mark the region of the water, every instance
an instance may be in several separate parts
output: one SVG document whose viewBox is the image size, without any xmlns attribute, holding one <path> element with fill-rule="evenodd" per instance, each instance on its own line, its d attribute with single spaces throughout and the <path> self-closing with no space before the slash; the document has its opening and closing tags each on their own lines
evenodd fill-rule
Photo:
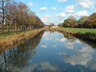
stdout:
<svg viewBox="0 0 96 72">
<path fill-rule="evenodd" d="M 96 46 L 95 46 L 96 44 L 90 43 L 89 42 L 80 40 L 74 37 L 62 34 L 63 33 L 54 32 L 44 31 L 46 32 L 42 32 L 35 36 L 35 37 L 25 40 L 23 44 L 19 44 L 19 45 L 10 49 L 6 49 L 5 52 L 3 51 L 0 56 L 0 72 L 96 72 Z"/>
</svg>

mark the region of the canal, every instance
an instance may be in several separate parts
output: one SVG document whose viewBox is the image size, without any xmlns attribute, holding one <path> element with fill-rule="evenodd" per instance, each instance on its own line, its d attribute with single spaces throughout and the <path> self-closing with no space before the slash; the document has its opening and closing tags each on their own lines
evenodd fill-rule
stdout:
<svg viewBox="0 0 96 72">
<path fill-rule="evenodd" d="M 30 38 L 24 41 L 24 43 L 21 43 L 14 47 L 9 49 L 5 49 L 4 51 L 0 51 L 0 72 L 96 72 L 96 43 L 88 42 L 89 41 L 84 41 L 80 39 L 78 39 L 74 37 L 57 32 L 45 31 L 38 34 L 32 38 Z"/>
</svg>

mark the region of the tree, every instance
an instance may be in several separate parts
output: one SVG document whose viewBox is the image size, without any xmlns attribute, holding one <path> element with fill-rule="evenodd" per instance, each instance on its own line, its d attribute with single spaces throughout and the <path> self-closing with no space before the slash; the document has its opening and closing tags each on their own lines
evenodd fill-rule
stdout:
<svg viewBox="0 0 96 72">
<path fill-rule="evenodd" d="M 60 27 L 62 27 L 62 23 L 61 23 L 57 25 Z"/>
<path fill-rule="evenodd" d="M 68 19 L 64 20 L 63 24 L 61 24 L 65 27 L 71 27 L 72 28 L 77 26 L 78 24 L 78 23 L 75 17 L 73 16 L 69 16 Z"/>
<path fill-rule="evenodd" d="M 62 26 L 67 27 L 69 27 L 70 24 L 67 18 L 65 21 L 64 19 L 64 23 L 63 21 Z"/>
<path fill-rule="evenodd" d="M 11 22 L 13 17 L 12 10 L 12 4 L 11 3 L 7 3 L 5 7 L 5 14 L 6 12 L 5 19 L 6 23 L 8 27 L 8 33 L 10 28 L 9 27 L 9 26 Z"/>
<path fill-rule="evenodd" d="M 88 17 L 88 19 L 87 24 L 89 28 L 96 28 L 96 12 L 92 14 Z"/>
<path fill-rule="evenodd" d="M 2 7 L 0 7 L 1 11 L 0 9 L 1 13 L 0 11 L 0 21 L 3 17 L 2 24 L 2 33 L 4 29 L 4 23 L 7 27 L 5 28 L 8 28 L 8 33 L 10 29 L 10 27 L 11 27 L 17 31 L 18 29 L 21 30 L 29 29 L 30 27 L 30 29 L 35 28 L 39 28 L 44 26 L 44 24 L 40 19 L 37 15 L 36 17 L 36 14 L 29 9 L 27 5 L 21 2 L 17 3 L 18 2 L 11 2 L 8 0 L 2 0 L 0 3 L 2 3 Z M 1 20 L 0 22 L 1 24 Z"/>
<path fill-rule="evenodd" d="M 0 11 L 1 15 L 0 17 L 2 17 L 2 32 L 4 32 L 4 28 L 5 18 L 5 6 L 7 2 L 10 2 L 10 0 L 0 0 L 0 5 L 1 3 L 0 9 L 1 13 Z"/>
<path fill-rule="evenodd" d="M 70 26 L 68 26 L 72 28 L 77 26 L 78 24 L 78 23 L 75 17 L 71 15 L 71 16 L 68 17 L 68 19 Z"/>
<path fill-rule="evenodd" d="M 82 16 L 78 21 L 78 27 L 82 28 L 80 27 L 86 27 L 86 23 L 88 19 L 88 17 L 86 16 Z"/>
<path fill-rule="evenodd" d="M 53 26 L 55 26 L 53 22 L 52 25 Z"/>
</svg>

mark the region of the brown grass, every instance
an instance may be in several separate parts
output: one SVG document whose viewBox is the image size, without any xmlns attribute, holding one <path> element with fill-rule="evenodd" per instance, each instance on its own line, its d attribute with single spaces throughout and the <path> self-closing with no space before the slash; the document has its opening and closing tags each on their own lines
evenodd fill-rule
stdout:
<svg viewBox="0 0 96 72">
<path fill-rule="evenodd" d="M 46 28 L 42 28 L 40 29 L 33 30 L 26 32 L 22 32 L 18 34 L 13 34 L 12 36 L 12 34 L 7 36 L 6 35 L 4 39 L 3 36 L 1 40 L 0 38 L 0 48 L 4 48 L 11 45 L 15 44 L 24 39 L 26 39 L 30 37 L 31 36 L 32 37 L 45 29 Z"/>
</svg>

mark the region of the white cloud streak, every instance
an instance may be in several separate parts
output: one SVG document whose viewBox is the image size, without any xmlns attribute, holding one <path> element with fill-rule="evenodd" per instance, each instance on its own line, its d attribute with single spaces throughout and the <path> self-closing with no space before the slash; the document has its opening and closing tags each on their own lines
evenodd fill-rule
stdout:
<svg viewBox="0 0 96 72">
<path fill-rule="evenodd" d="M 47 8 L 48 7 L 42 7 L 41 9 L 40 7 L 40 11 L 44 12 Z"/>
<path fill-rule="evenodd" d="M 51 10 L 53 11 L 58 10 L 54 7 L 52 7 Z"/>
<path fill-rule="evenodd" d="M 58 2 L 67 2 L 67 0 L 58 0 Z"/>
<path fill-rule="evenodd" d="M 74 13 L 75 11 L 75 9 L 73 5 L 70 5 L 69 7 L 68 5 L 64 11 L 68 13 Z"/>
<path fill-rule="evenodd" d="M 27 4 L 30 6 L 33 6 L 33 3 L 31 2 Z"/>
</svg>

